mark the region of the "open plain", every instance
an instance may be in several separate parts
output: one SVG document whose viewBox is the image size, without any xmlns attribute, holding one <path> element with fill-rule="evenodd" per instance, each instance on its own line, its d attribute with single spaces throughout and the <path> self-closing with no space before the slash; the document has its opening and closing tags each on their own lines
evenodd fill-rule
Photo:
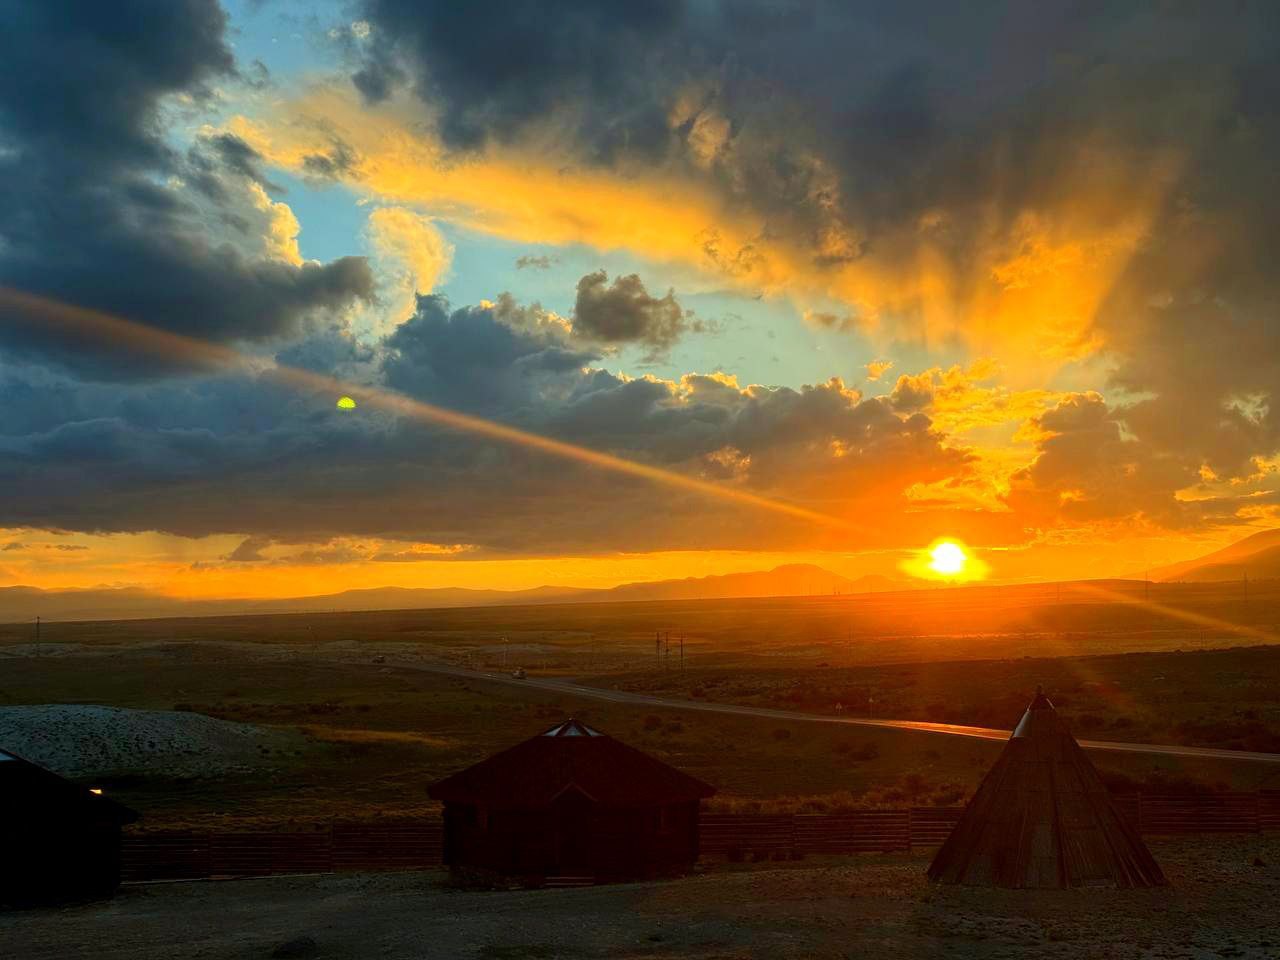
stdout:
<svg viewBox="0 0 1280 960">
<path fill-rule="evenodd" d="M 849 806 L 958 803 L 969 794 L 998 751 L 1000 743 L 935 734 L 615 703 L 510 681 L 510 672 L 703 704 L 737 704 L 823 717 L 875 717 L 1011 729 L 1038 683 L 1043 685 L 1080 738 L 1280 753 L 1280 652 L 1261 623 L 1272 614 L 1267 585 L 1256 585 L 1246 612 L 1234 583 L 1165 593 L 1162 612 L 1137 630 L 1130 602 L 1027 588 L 970 588 L 933 591 L 967 610 L 982 634 L 881 635 L 871 627 L 935 602 L 927 596 L 812 597 L 659 603 L 628 603 L 46 624 L 37 648 L 29 624 L 0 625 L 0 708 L 63 704 L 200 715 L 258 733 L 236 738 L 234 753 L 164 738 L 132 738 L 137 763 L 82 763 L 52 739 L 38 760 L 104 789 L 144 814 L 137 829 L 235 828 L 432 814 L 426 784 L 573 714 L 718 786 L 717 809 L 824 811 Z M 1262 789 L 1280 787 L 1280 765 L 1098 752 L 1095 761 L 1116 790 Z M 1200 622 L 1210 617 L 1242 621 L 1248 611 L 1252 626 L 1214 632 Z M 102 747 L 60 724 L 53 731 L 91 754 Z M 1096 634 L 1030 629 L 1048 623 L 1092 623 Z M 501 675 L 507 683 L 433 672 L 460 667 Z"/>
</svg>

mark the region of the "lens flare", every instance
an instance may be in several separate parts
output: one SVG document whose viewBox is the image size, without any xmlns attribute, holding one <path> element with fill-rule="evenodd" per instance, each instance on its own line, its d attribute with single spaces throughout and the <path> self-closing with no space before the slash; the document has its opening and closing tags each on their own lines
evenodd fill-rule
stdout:
<svg viewBox="0 0 1280 960">
<path fill-rule="evenodd" d="M 848 531 L 861 531 L 862 524 L 795 504 L 612 455 L 422 401 L 375 386 L 341 381 L 335 378 L 173 332 L 156 329 L 129 319 L 0 286 L 0 305 L 12 311 L 4 320 L 38 324 L 42 333 L 69 335 L 87 341 L 97 341 L 103 349 L 118 351 L 122 348 L 166 366 L 178 361 L 199 369 L 274 377 L 294 388 L 332 398 L 335 391 L 347 401 L 365 406 L 534 451 L 711 498 Z"/>
</svg>

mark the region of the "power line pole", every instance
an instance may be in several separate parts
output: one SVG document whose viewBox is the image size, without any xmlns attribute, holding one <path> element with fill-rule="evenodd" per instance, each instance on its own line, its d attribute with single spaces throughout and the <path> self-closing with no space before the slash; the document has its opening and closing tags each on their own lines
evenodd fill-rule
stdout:
<svg viewBox="0 0 1280 960">
<path fill-rule="evenodd" d="M 41 655 L 41 619 L 38 614 L 35 619 L 35 635 L 36 655 L 38 659 Z"/>
</svg>

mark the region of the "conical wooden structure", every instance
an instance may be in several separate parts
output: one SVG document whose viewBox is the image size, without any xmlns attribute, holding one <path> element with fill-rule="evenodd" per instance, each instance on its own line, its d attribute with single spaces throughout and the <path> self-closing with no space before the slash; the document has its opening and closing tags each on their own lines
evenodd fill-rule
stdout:
<svg viewBox="0 0 1280 960">
<path fill-rule="evenodd" d="M 1137 831 L 1121 814 L 1095 769 L 1047 697 L 1038 689 L 1036 696 L 928 870 L 929 879 L 944 883 L 1015 888 L 1061 888 L 1085 886 L 1143 887 L 1165 885 L 1165 877 Z"/>
</svg>

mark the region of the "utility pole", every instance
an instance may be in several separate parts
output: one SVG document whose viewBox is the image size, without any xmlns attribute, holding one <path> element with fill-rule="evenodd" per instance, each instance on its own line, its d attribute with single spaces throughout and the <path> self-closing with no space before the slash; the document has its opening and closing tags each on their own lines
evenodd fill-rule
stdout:
<svg viewBox="0 0 1280 960">
<path fill-rule="evenodd" d="M 655 631 L 655 654 L 658 666 L 660 669 L 662 665 L 661 652 L 661 638 L 660 631 Z"/>
<path fill-rule="evenodd" d="M 680 667 L 682 673 L 684 670 L 684 634 L 682 633 L 679 638 Z"/>
<path fill-rule="evenodd" d="M 36 655 L 38 659 L 41 655 L 41 619 L 38 614 L 35 619 L 35 633 Z"/>
</svg>

